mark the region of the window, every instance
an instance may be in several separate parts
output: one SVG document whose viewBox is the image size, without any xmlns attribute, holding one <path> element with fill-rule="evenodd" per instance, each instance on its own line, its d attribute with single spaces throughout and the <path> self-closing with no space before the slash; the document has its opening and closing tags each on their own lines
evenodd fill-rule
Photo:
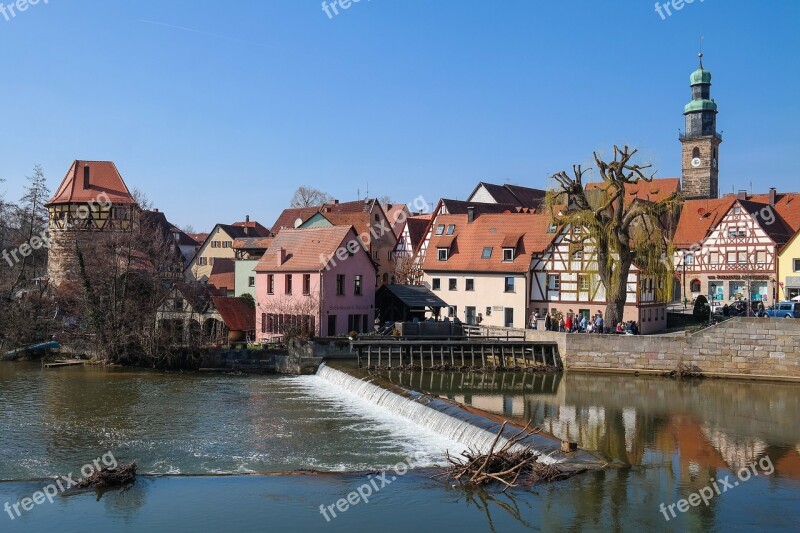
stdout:
<svg viewBox="0 0 800 533">
<path fill-rule="evenodd" d="M 231 248 L 232 246 L 232 241 L 223 241 L 222 243 L 222 247 L 225 248 Z"/>
<path fill-rule="evenodd" d="M 589 289 L 589 275 L 587 274 L 578 274 L 578 283 L 579 291 L 587 292 Z"/>
<path fill-rule="evenodd" d="M 572 260 L 575 261 L 582 261 L 583 257 L 583 250 L 575 250 L 572 254 Z"/>
<path fill-rule="evenodd" d="M 205 266 L 209 263 L 208 262 L 206 257 L 202 257 L 198 258 L 198 265 L 201 266 Z"/>
<path fill-rule="evenodd" d="M 728 233 L 728 237 L 732 239 L 741 238 L 745 237 L 747 232 L 746 229 L 747 228 L 743 228 L 739 227 L 741 228 L 729 228 Z"/>
<path fill-rule="evenodd" d="M 449 309 L 449 317 L 457 317 L 457 306 L 451 306 L 447 309 Z"/>
<path fill-rule="evenodd" d="M 692 158 L 699 158 L 700 156 L 700 151 L 699 147 L 694 147 L 692 153 Z"/>
<path fill-rule="evenodd" d="M 311 291 L 311 275 L 309 274 L 304 274 L 303 279 L 303 294 L 305 295 L 309 295 Z"/>
<path fill-rule="evenodd" d="M 444 232 L 445 226 L 442 224 L 438 224 L 436 230 L 436 235 L 439 236 L 443 234 Z"/>
<path fill-rule="evenodd" d="M 547 233 L 556 233 L 557 229 L 557 225 L 555 224 L 550 224 L 548 228 Z"/>
<path fill-rule="evenodd" d="M 211 243 L 211 247 L 214 248 L 220 248 L 220 241 L 212 241 Z"/>
<path fill-rule="evenodd" d="M 292 280 L 293 276 L 291 274 L 287 274 L 286 276 L 285 274 L 285 294 L 287 295 L 291 295 L 292 293 Z"/>
<path fill-rule="evenodd" d="M 267 315 L 266 313 L 262 313 L 261 318 L 261 332 L 266 334 L 267 330 Z"/>
<path fill-rule="evenodd" d="M 728 252 L 727 255 L 727 263 L 736 263 L 736 252 Z"/>
<path fill-rule="evenodd" d="M 354 295 L 358 296 L 362 295 L 362 276 L 360 275 L 355 275 L 354 278 Z"/>
<path fill-rule="evenodd" d="M 440 290 L 441 286 L 441 279 L 439 278 L 432 278 L 432 290 L 437 291 L 435 290 Z"/>
<path fill-rule="evenodd" d="M 491 258 L 493 248 L 491 247 L 484 247 L 483 249 L 481 258 L 483 259 L 487 259 Z"/>
<path fill-rule="evenodd" d="M 267 279 L 267 294 L 274 294 L 274 275 L 272 274 L 268 274 Z"/>
<path fill-rule="evenodd" d="M 794 260 L 793 258 L 793 271 L 796 272 L 800 272 L 800 259 L 795 258 Z"/>
<path fill-rule="evenodd" d="M 468 277 L 465 281 L 465 290 L 468 291 L 474 291 L 474 279 Z"/>
<path fill-rule="evenodd" d="M 392 259 L 393 255 L 393 251 L 389 250 L 387 254 L 387 258 L 390 262 Z"/>
<path fill-rule="evenodd" d="M 453 235 L 455 230 L 455 225 L 453 224 L 451 224 L 447 226 L 447 229 L 446 234 L 449 235 Z"/>
<path fill-rule="evenodd" d="M 181 298 L 176 298 L 174 301 L 174 310 L 177 311 L 183 311 L 184 307 L 184 300 Z"/>
<path fill-rule="evenodd" d="M 507 293 L 511 293 L 515 292 L 515 278 L 513 277 L 505 277 L 505 292 Z"/>
<path fill-rule="evenodd" d="M 377 250 L 373 251 L 373 259 L 377 260 L 375 261 L 379 260 L 379 252 L 380 251 Z"/>
<path fill-rule="evenodd" d="M 255 277 L 251 276 L 252 277 L 248 277 L 248 287 L 255 287 Z"/>
<path fill-rule="evenodd" d="M 441 261 L 447 261 L 449 256 L 449 249 L 445 248 L 439 248 L 438 251 L 438 260 Z"/>
<path fill-rule="evenodd" d="M 504 248 L 503 251 L 503 261 L 508 262 L 510 262 L 514 260 L 514 254 L 515 250 L 512 248 Z"/>
<path fill-rule="evenodd" d="M 738 251 L 738 262 L 741 263 L 747 263 L 748 259 L 747 254 L 748 253 L 744 251 L 740 251 L 739 253 Z"/>
<path fill-rule="evenodd" d="M 766 251 L 757 251 L 756 256 L 756 262 L 759 263 L 766 263 Z"/>
<path fill-rule="evenodd" d="M 547 284 L 548 290 L 556 291 L 560 290 L 560 275 L 556 274 L 549 274 L 547 278 Z"/>
<path fill-rule="evenodd" d="M 341 274 L 339 274 L 336 278 L 336 295 L 344 295 L 345 279 L 345 275 Z"/>
<path fill-rule="evenodd" d="M 379 214 L 376 213 L 374 216 L 374 220 L 377 222 L 380 221 L 380 217 Z"/>
<path fill-rule="evenodd" d="M 717 252 L 711 252 L 710 255 L 710 264 L 719 264 L 719 253 Z"/>
<path fill-rule="evenodd" d="M 701 290 L 701 283 L 699 279 L 693 279 L 690 284 L 690 292 L 700 292 Z"/>
<path fill-rule="evenodd" d="M 733 214 L 737 215 L 741 214 L 741 208 L 738 206 L 737 206 L 733 208 Z"/>
<path fill-rule="evenodd" d="M 455 278 L 449 278 L 449 290 L 452 291 L 456 291 L 457 289 L 457 279 Z"/>
<path fill-rule="evenodd" d="M 694 263 L 694 255 L 690 253 L 685 253 L 684 256 L 684 264 L 689 265 L 693 265 Z"/>
</svg>

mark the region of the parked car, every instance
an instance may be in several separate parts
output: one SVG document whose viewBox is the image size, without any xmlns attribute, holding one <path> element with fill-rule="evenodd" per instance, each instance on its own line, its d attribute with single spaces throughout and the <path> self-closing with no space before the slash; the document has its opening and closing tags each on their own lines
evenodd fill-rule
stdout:
<svg viewBox="0 0 800 533">
<path fill-rule="evenodd" d="M 768 317 L 787 318 L 800 318 L 800 302 L 788 301 L 783 302 L 779 302 L 767 309 L 764 315 Z"/>
</svg>

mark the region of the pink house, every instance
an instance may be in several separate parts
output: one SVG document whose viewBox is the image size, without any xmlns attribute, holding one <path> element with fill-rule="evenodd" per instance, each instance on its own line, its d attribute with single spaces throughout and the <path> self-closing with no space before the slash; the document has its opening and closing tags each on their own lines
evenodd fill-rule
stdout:
<svg viewBox="0 0 800 533">
<path fill-rule="evenodd" d="M 282 336 L 290 329 L 312 332 L 316 336 L 344 335 L 352 331 L 361 333 L 371 331 L 374 317 L 376 267 L 352 226 L 333 226 L 319 228 L 297 229 L 281 229 L 256 267 L 256 338 L 262 340 Z"/>
</svg>

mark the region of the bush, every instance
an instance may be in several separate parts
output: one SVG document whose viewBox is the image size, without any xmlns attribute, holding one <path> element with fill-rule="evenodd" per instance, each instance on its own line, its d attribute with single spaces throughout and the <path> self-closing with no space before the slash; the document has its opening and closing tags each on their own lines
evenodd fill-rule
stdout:
<svg viewBox="0 0 800 533">
<path fill-rule="evenodd" d="M 701 295 L 696 298 L 694 305 L 693 313 L 694 319 L 698 322 L 708 321 L 710 316 L 710 312 L 711 310 L 707 298 L 703 295 Z"/>
</svg>

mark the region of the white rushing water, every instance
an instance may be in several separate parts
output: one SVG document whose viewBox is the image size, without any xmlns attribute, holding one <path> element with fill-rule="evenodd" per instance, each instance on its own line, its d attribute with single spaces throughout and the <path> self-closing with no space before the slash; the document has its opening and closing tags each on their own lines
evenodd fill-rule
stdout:
<svg viewBox="0 0 800 533">
<path fill-rule="evenodd" d="M 461 419 L 408 398 L 392 391 L 323 364 L 315 376 L 319 388 L 330 393 L 330 385 L 335 386 L 334 393 L 351 407 L 356 406 L 371 418 L 378 416 L 387 422 L 410 421 L 416 426 L 439 436 L 456 445 L 449 447 L 450 454 L 459 453 L 464 449 L 469 448 L 487 451 L 496 437 L 496 432 L 491 432 L 468 421 L 470 418 L 477 419 L 477 415 L 466 412 L 458 413 L 466 419 Z M 443 410 L 451 410 L 455 412 L 458 408 L 445 406 Z M 505 443 L 505 439 L 501 438 L 499 443 Z"/>
</svg>

